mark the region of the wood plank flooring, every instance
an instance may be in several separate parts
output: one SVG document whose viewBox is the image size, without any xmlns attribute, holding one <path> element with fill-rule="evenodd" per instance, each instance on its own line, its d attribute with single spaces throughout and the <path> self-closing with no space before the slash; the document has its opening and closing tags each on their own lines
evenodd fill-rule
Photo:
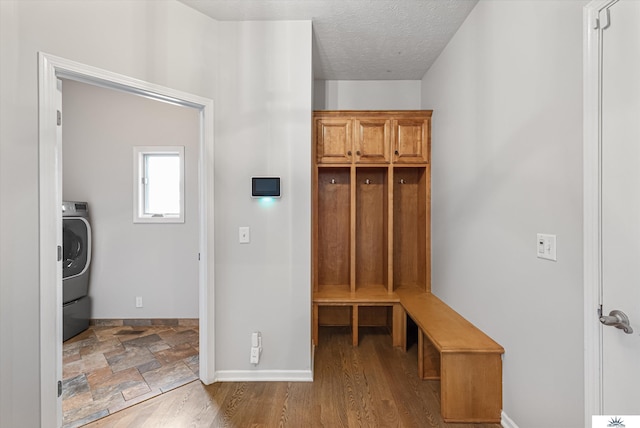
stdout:
<svg viewBox="0 0 640 428">
<path fill-rule="evenodd" d="M 359 347 L 352 347 L 350 328 L 333 327 L 320 329 L 320 345 L 315 350 L 315 381 L 297 383 L 277 382 L 221 383 L 205 386 L 196 381 L 87 425 L 94 428 L 103 427 L 170 428 L 197 427 L 269 428 L 274 427 L 364 427 L 501 428 L 496 424 L 445 424 L 439 413 L 439 383 L 435 381 L 420 381 L 417 374 L 417 345 L 412 345 L 407 353 L 392 347 L 390 335 L 385 330 L 377 328 L 362 328 Z"/>
</svg>

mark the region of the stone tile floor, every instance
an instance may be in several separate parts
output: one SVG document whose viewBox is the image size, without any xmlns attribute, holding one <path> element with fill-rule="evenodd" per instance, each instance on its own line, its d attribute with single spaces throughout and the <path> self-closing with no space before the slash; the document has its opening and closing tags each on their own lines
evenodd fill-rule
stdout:
<svg viewBox="0 0 640 428">
<path fill-rule="evenodd" d="M 199 335 L 197 326 L 132 326 L 123 325 L 106 327 L 92 326 L 86 331 L 63 343 L 63 426 L 67 428 L 78 427 L 198 379 L 199 365 Z"/>
</svg>

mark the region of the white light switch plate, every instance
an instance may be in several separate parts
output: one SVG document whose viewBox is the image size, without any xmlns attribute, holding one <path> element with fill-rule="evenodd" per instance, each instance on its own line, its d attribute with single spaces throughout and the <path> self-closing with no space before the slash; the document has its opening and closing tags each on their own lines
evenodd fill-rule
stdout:
<svg viewBox="0 0 640 428">
<path fill-rule="evenodd" d="M 250 228 L 248 227 L 239 227 L 239 243 L 250 243 Z"/>
<path fill-rule="evenodd" d="M 540 258 L 555 261 L 557 261 L 556 252 L 556 235 L 549 234 L 545 234 L 537 233 L 537 242 L 536 246 L 537 250 L 537 257 Z"/>
</svg>

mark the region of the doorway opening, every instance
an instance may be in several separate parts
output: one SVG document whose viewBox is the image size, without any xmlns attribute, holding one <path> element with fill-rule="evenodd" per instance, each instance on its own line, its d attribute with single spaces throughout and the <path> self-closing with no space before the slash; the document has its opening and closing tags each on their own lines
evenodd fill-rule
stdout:
<svg viewBox="0 0 640 428">
<path fill-rule="evenodd" d="M 198 110 L 142 97 L 110 89 L 64 79 L 62 83 L 62 144 L 63 214 L 63 426 L 73 426 L 90 422 L 198 379 L 198 165 L 199 121 Z M 152 193 L 148 198 L 157 212 L 177 214 L 145 219 L 157 221 L 136 222 L 136 199 L 133 191 L 141 181 L 133 167 L 138 165 L 137 150 L 141 145 L 160 151 L 159 160 L 143 170 Z M 79 245 L 67 238 L 78 206 L 86 210 L 89 231 L 84 238 L 78 236 Z M 78 247 L 90 255 L 83 274 L 76 276 L 67 269 L 74 252 Z M 182 162 L 162 163 L 168 158 L 166 152 L 175 148 L 180 150 Z M 81 293 L 71 293 L 78 282 L 85 286 Z M 86 300 L 88 308 L 84 314 L 79 309 Z"/>
<path fill-rule="evenodd" d="M 60 255 L 62 246 L 62 141 L 60 129 L 61 94 L 58 89 L 58 79 L 70 80 L 120 91 L 197 110 L 199 118 L 198 129 L 198 225 L 198 259 L 198 312 L 200 365 L 199 378 L 204 384 L 215 382 L 213 297 L 214 290 L 213 263 L 213 139 L 213 100 L 160 86 L 39 52 L 39 166 L 40 284 L 40 326 L 41 426 L 50 426 L 53 420 L 58 427 L 62 422 L 62 267 Z"/>
</svg>

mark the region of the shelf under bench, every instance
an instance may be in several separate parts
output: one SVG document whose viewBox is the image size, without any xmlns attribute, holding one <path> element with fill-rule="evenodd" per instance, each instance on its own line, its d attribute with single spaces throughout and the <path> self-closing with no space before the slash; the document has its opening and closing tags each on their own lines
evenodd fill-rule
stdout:
<svg viewBox="0 0 640 428">
<path fill-rule="evenodd" d="M 360 308 L 385 307 L 392 311 L 390 326 L 394 346 L 401 347 L 403 342 L 401 327 L 402 323 L 399 318 L 405 315 L 401 307 L 399 296 L 394 293 L 389 293 L 384 286 L 370 286 L 358 288 L 354 291 L 350 291 L 346 286 L 323 286 L 320 291 L 314 293 L 313 302 L 313 341 L 316 346 L 319 342 L 318 334 L 321 308 L 332 307 L 348 307 L 350 311 L 349 323 L 352 329 L 352 341 L 354 346 L 359 344 Z"/>
</svg>

